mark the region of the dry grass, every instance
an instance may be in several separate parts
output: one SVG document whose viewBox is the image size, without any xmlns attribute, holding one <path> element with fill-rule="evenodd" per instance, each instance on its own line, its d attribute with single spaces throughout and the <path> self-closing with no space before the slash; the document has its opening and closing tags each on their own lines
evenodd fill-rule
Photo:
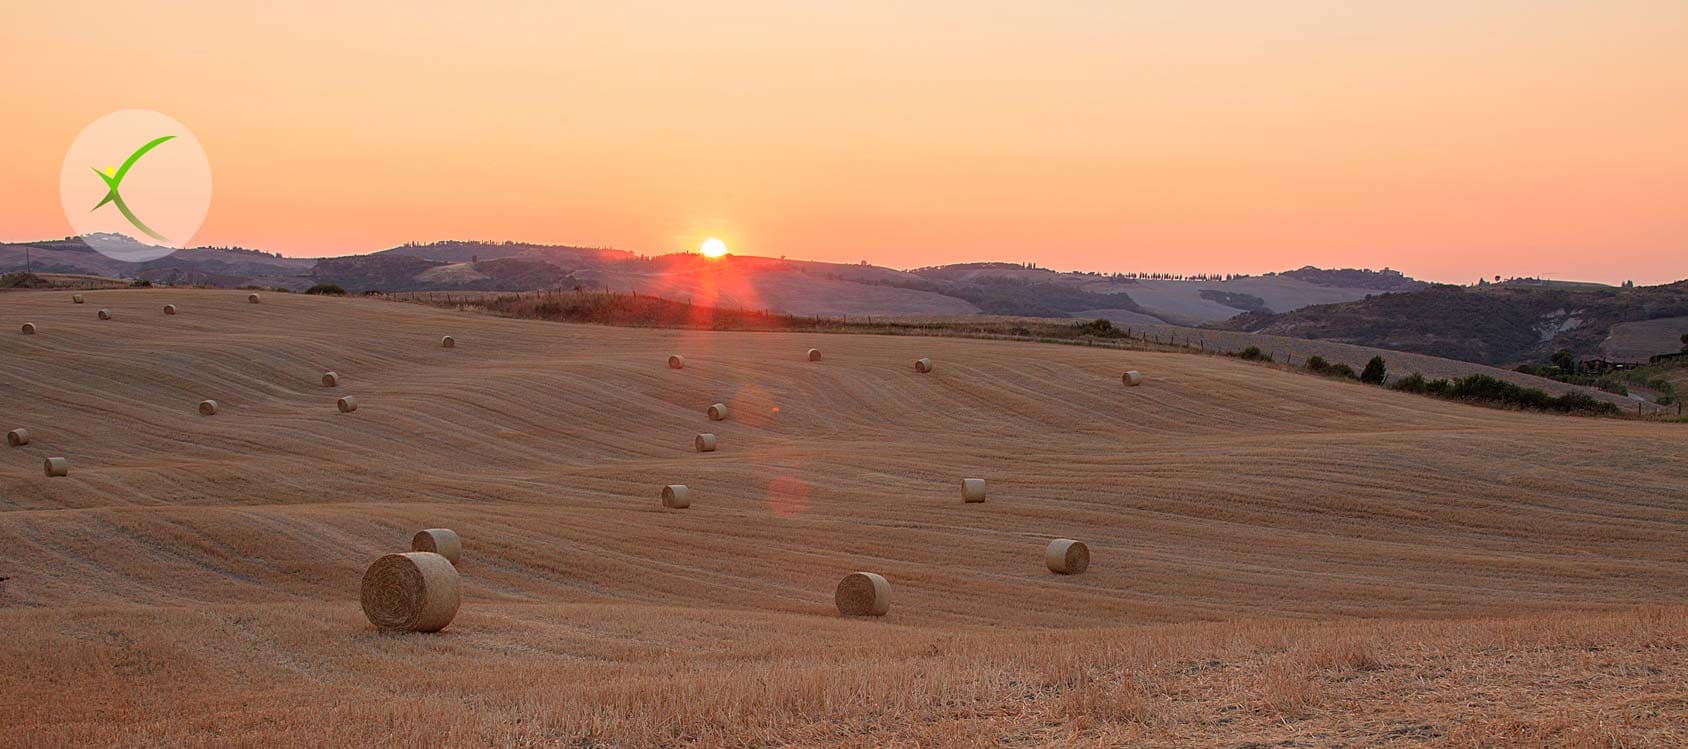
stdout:
<svg viewBox="0 0 1688 749">
<path fill-rule="evenodd" d="M 1684 458 L 1682 426 L 1485 410 L 1210 357 L 957 339 L 832 335 L 824 368 L 802 360 L 812 335 L 627 329 L 512 320 L 358 299 L 273 295 L 254 307 L 239 292 L 153 290 L 88 292 L 117 319 L 103 324 L 51 293 L 0 294 L 0 315 L 51 324 L 55 336 L 0 336 L 0 379 L 32 444 L 0 453 L 0 702 L 3 745 L 896 746 L 1674 746 L 1687 742 L 1688 498 L 1674 469 Z M 364 567 L 421 528 L 445 526 L 476 540 L 458 618 L 438 636 L 381 636 L 363 619 L 357 589 Z M 890 615 L 867 621 L 837 617 L 831 599 L 837 579 L 856 568 L 882 572 L 896 589 Z M 1086 539 L 1096 560 L 1083 576 L 1052 576 L 1042 564 L 1043 544 L 1058 535 Z M 349 419 L 322 407 L 319 376 L 332 366 L 378 407 Z M 718 399 L 735 414 L 716 426 L 729 450 L 702 457 L 684 439 Z M 679 514 L 650 501 L 652 475 L 689 485 L 708 501 Z M 956 475 L 990 475 L 992 503 L 954 501 Z M 229 408 L 208 420 L 179 405 L 211 389 Z M 45 480 L 38 465 L 45 454 L 71 458 L 70 477 Z M 466 355 L 437 347 L 442 327 L 475 342 Z M 1139 367 L 1156 375 L 1142 388 L 1120 388 L 1119 372 Z M 919 377 L 907 363 L 928 353 L 946 366 Z M 191 305 L 194 315 L 139 314 L 165 302 Z M 688 355 L 686 370 L 651 366 L 673 351 Z"/>
</svg>

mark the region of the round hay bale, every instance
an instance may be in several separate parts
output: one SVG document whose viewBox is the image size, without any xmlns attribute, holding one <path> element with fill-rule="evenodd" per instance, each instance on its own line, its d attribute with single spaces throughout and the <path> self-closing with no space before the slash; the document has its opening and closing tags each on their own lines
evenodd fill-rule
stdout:
<svg viewBox="0 0 1688 749">
<path fill-rule="evenodd" d="M 930 358 L 919 358 L 914 363 L 914 368 L 917 373 L 928 373 L 932 371 L 933 366 Z"/>
<path fill-rule="evenodd" d="M 338 410 L 342 413 L 349 413 L 357 410 L 358 406 L 357 399 L 353 396 L 345 396 L 338 399 L 337 404 Z"/>
<path fill-rule="evenodd" d="M 96 313 L 99 320 L 112 320 L 112 315 L 108 309 L 101 309 Z"/>
<path fill-rule="evenodd" d="M 448 335 L 441 338 L 441 346 L 444 348 L 455 348 L 455 341 L 454 337 Z"/>
<path fill-rule="evenodd" d="M 855 572 L 844 577 L 838 585 L 835 594 L 835 603 L 840 613 L 846 616 L 881 616 L 887 614 L 890 604 L 891 587 L 884 577 L 876 573 L 864 572 Z"/>
<path fill-rule="evenodd" d="M 19 428 L 7 432 L 6 442 L 9 447 L 18 447 L 26 445 L 30 442 L 30 438 L 29 431 L 25 428 Z"/>
<path fill-rule="evenodd" d="M 333 371 L 328 371 L 323 374 L 321 380 L 322 386 L 327 387 L 336 387 L 339 383 L 339 377 L 337 373 Z"/>
<path fill-rule="evenodd" d="M 77 294 L 73 296 L 73 304 L 81 304 L 85 303 L 85 299 L 83 295 Z"/>
<path fill-rule="evenodd" d="M 47 477 L 64 477 L 68 475 L 69 465 L 68 460 L 62 457 L 49 457 L 44 460 L 44 472 Z"/>
<path fill-rule="evenodd" d="M 686 485 L 668 485 L 663 488 L 661 496 L 663 506 L 672 509 L 683 509 L 689 507 L 689 491 Z"/>
<path fill-rule="evenodd" d="M 1133 370 L 1124 372 L 1122 376 L 1123 384 L 1129 387 L 1134 387 L 1140 385 L 1143 379 L 1142 375 L 1137 371 Z"/>
<path fill-rule="evenodd" d="M 708 418 L 713 421 L 721 421 L 727 419 L 727 407 L 721 403 L 717 403 L 710 406 L 707 410 Z"/>
<path fill-rule="evenodd" d="M 717 438 L 715 434 L 709 433 L 696 435 L 694 442 L 697 452 L 708 452 L 715 451 L 717 446 Z"/>
<path fill-rule="evenodd" d="M 455 565 L 460 560 L 462 553 L 462 543 L 459 535 L 453 530 L 441 528 L 420 530 L 414 535 L 411 543 L 412 551 L 436 553 L 444 557 Z"/>
<path fill-rule="evenodd" d="M 36 326 L 32 323 L 23 323 L 21 327 L 21 335 L 35 335 L 37 332 Z"/>
<path fill-rule="evenodd" d="M 822 356 L 820 350 L 813 348 L 809 348 L 807 354 L 807 360 L 811 362 L 816 362 L 821 361 Z"/>
<path fill-rule="evenodd" d="M 1085 543 L 1069 539 L 1054 539 L 1047 545 L 1045 558 L 1047 567 L 1053 572 L 1060 574 L 1081 574 L 1088 568 L 1089 562 L 1088 548 Z"/>
<path fill-rule="evenodd" d="M 987 489 L 986 480 L 977 478 L 966 478 L 961 481 L 961 491 L 964 502 L 969 503 L 980 503 L 986 500 Z"/>
<path fill-rule="evenodd" d="M 201 401 L 198 405 L 198 412 L 204 416 L 211 416 L 217 414 L 220 407 L 217 401 L 208 399 Z"/>
<path fill-rule="evenodd" d="M 163 307 L 163 311 L 165 315 L 177 315 L 177 308 L 172 304 L 167 304 Z"/>
<path fill-rule="evenodd" d="M 441 554 L 427 552 L 409 552 L 384 555 L 371 564 L 362 579 L 360 600 L 363 610 L 370 622 L 382 631 L 436 632 L 450 625 L 461 604 L 461 579 L 453 564 Z"/>
<path fill-rule="evenodd" d="M 260 304 L 260 297 L 257 293 L 253 293 L 248 295 L 248 300 L 250 304 Z"/>
<path fill-rule="evenodd" d="M 667 366 L 672 369 L 683 369 L 685 365 L 685 360 L 683 356 L 676 354 L 674 355 L 670 355 L 667 360 Z"/>
</svg>

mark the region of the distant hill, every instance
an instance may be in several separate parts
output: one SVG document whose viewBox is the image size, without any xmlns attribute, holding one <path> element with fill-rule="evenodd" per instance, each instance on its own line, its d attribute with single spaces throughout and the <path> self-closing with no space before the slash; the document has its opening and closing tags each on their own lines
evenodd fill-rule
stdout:
<svg viewBox="0 0 1688 749">
<path fill-rule="evenodd" d="M 140 265 L 112 260 L 73 238 L 0 245 L 0 272 L 23 269 L 26 251 L 37 271 L 149 280 L 153 283 L 234 287 L 252 285 L 300 290 L 316 284 L 335 284 L 352 291 L 528 290 L 585 288 L 635 292 L 716 305 L 808 315 L 915 316 L 986 314 L 1064 318 L 1103 318 L 1122 323 L 1209 324 L 1247 312 L 1284 312 L 1309 305 L 1357 300 L 1380 291 L 1419 289 L 1425 285 L 1392 270 L 1322 269 L 1311 267 L 1262 276 L 1178 277 L 1055 271 L 1018 263 L 982 262 L 903 270 L 873 266 L 733 255 L 713 260 L 691 252 L 644 256 L 618 249 L 526 243 L 459 240 L 407 244 L 368 254 L 304 260 L 246 248 L 193 248 Z"/>
<path fill-rule="evenodd" d="M 1494 365 L 1545 361 L 1553 352 L 1564 349 L 1579 355 L 1598 355 L 1616 325 L 1688 315 L 1688 281 L 1659 286 L 1624 288 L 1579 285 L 1501 284 L 1475 287 L 1435 286 L 1419 291 L 1383 294 L 1347 303 L 1311 306 L 1283 313 L 1254 312 L 1236 317 L 1219 328 L 1292 337 L 1335 341 L 1411 352 Z"/>
</svg>

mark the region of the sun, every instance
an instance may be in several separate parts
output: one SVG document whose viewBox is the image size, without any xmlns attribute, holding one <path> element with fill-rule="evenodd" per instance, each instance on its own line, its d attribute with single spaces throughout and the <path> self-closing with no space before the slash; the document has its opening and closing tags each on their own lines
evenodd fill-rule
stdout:
<svg viewBox="0 0 1688 749">
<path fill-rule="evenodd" d="M 710 238 L 702 243 L 700 250 L 703 255 L 710 258 L 719 258 L 727 254 L 728 250 L 726 244 L 722 241 L 716 238 Z"/>
</svg>

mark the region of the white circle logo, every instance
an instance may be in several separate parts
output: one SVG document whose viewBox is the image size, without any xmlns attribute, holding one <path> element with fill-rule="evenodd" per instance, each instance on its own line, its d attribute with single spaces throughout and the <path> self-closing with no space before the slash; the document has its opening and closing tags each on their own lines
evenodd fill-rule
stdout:
<svg viewBox="0 0 1688 749">
<path fill-rule="evenodd" d="M 107 257 L 126 262 L 143 262 L 164 257 L 187 245 L 205 220 L 210 204 L 212 185 L 209 162 L 199 141 L 184 125 L 161 113 L 146 110 L 123 110 L 103 116 L 82 130 L 66 154 L 60 177 L 61 203 L 70 225 L 86 244 Z"/>
</svg>

